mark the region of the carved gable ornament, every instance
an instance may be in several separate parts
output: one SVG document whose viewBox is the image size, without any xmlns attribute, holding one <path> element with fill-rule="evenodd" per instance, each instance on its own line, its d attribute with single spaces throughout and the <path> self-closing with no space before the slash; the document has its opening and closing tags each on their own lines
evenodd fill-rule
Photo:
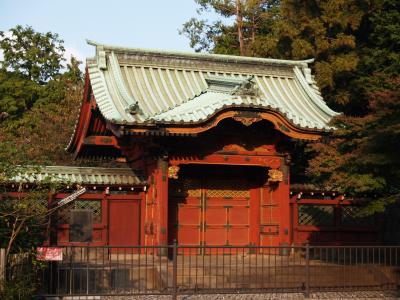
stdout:
<svg viewBox="0 0 400 300">
<path fill-rule="evenodd" d="M 257 97 L 260 96 L 260 92 L 259 92 L 257 84 L 253 82 L 254 76 L 250 76 L 246 78 L 239 78 L 227 76 L 215 75 L 209 75 L 205 78 L 208 85 L 208 90 L 213 92 L 224 93 L 232 95 Z"/>
<path fill-rule="evenodd" d="M 251 76 L 243 81 L 240 85 L 236 87 L 234 91 L 231 93 L 234 95 L 242 96 L 259 97 L 260 95 L 260 93 L 257 85 L 254 81 L 253 83 L 254 76 Z"/>
<path fill-rule="evenodd" d="M 242 123 L 243 125 L 248 126 L 252 125 L 254 123 L 258 122 L 262 120 L 261 116 L 257 113 L 255 112 L 241 111 L 243 112 L 238 112 L 233 118 L 234 120 Z"/>
</svg>

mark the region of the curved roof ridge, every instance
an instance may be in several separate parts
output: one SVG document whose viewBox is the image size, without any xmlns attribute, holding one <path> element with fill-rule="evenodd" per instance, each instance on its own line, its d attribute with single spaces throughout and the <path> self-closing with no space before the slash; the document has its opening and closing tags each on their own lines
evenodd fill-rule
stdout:
<svg viewBox="0 0 400 300">
<path fill-rule="evenodd" d="M 306 79 L 302 73 L 298 68 L 299 67 L 294 67 L 294 72 L 296 77 L 306 93 L 316 106 L 321 110 L 327 115 L 331 117 L 341 114 L 337 112 L 336 112 L 329 108 L 329 107 L 323 99 L 322 97 L 317 94 L 316 93 L 314 88 L 310 86 Z"/>
<path fill-rule="evenodd" d="M 305 67 L 310 63 L 314 62 L 314 58 L 303 60 L 291 60 L 277 59 L 267 58 L 251 57 L 230 55 L 220 54 L 198 53 L 187 52 L 183 51 L 172 51 L 149 49 L 144 48 L 124 47 L 120 46 L 103 44 L 87 39 L 86 40 L 87 44 L 97 47 L 103 47 L 104 50 L 136 53 L 139 54 L 139 53 L 147 55 L 158 55 L 167 56 L 184 57 L 194 59 L 208 59 L 218 61 L 227 61 L 245 63 L 260 63 L 269 65 L 288 66 L 298 66 Z"/>
<path fill-rule="evenodd" d="M 111 52 L 111 54 L 109 58 L 111 71 L 113 74 L 122 99 L 128 107 L 127 108 L 128 110 L 133 108 L 134 107 L 138 104 L 138 102 L 134 97 L 130 95 L 127 89 L 123 80 L 122 74 L 120 69 L 120 65 L 117 58 L 114 53 L 115 52 Z"/>
</svg>

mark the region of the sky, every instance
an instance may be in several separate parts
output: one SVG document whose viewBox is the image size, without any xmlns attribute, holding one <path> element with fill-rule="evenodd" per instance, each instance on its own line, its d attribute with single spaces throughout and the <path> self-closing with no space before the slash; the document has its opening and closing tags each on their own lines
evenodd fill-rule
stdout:
<svg viewBox="0 0 400 300">
<path fill-rule="evenodd" d="M 130 47 L 185 51 L 193 51 L 189 46 L 189 40 L 177 32 L 185 22 L 195 15 L 197 6 L 194 0 L 79 0 L 0 0 L 0 31 L 7 31 L 19 24 L 32 26 L 35 31 L 42 32 L 50 31 L 58 34 L 63 39 L 67 58 L 72 54 L 82 61 L 86 58 L 94 55 L 94 47 L 86 44 L 85 40 L 89 39 L 102 43 Z M 210 13 L 207 18 L 215 17 Z"/>
</svg>

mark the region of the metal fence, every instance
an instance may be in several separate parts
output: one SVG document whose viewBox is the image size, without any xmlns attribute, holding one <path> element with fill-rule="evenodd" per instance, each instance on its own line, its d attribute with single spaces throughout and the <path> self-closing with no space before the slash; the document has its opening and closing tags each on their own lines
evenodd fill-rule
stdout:
<svg viewBox="0 0 400 300">
<path fill-rule="evenodd" d="M 312 292 L 322 291 L 379 290 L 397 289 L 400 282 L 400 247 L 375 246 L 371 247 L 328 247 L 314 246 L 262 247 L 248 246 L 244 247 L 212 246 L 185 246 L 172 245 L 168 246 L 110 247 L 63 247 L 63 260 L 59 262 L 50 262 L 42 275 L 42 288 L 38 293 L 44 296 L 89 295 L 140 295 L 147 294 L 172 295 L 175 299 L 178 294 L 224 293 L 302 292 L 307 296 Z"/>
</svg>

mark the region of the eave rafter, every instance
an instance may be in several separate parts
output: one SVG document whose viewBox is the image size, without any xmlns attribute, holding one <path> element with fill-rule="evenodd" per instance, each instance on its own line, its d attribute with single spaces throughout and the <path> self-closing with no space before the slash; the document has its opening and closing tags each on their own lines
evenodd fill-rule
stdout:
<svg viewBox="0 0 400 300">
<path fill-rule="evenodd" d="M 218 125 L 222 120 L 230 118 L 247 126 L 262 120 L 267 120 L 274 124 L 275 129 L 292 138 L 307 140 L 317 140 L 327 131 L 323 131 L 314 129 L 306 130 L 297 128 L 284 117 L 274 111 L 255 111 L 234 109 L 236 110 L 227 110 L 216 113 L 209 119 L 204 122 L 197 124 L 164 124 L 160 125 L 154 124 L 148 124 L 147 126 L 123 127 L 124 135 L 153 135 L 157 136 L 178 135 L 196 135 L 211 129 Z"/>
<path fill-rule="evenodd" d="M 94 146 L 110 146 L 120 149 L 120 146 L 118 145 L 118 141 L 116 137 L 114 136 L 100 136 L 90 135 L 92 136 L 87 136 L 83 141 L 83 145 Z"/>
</svg>

